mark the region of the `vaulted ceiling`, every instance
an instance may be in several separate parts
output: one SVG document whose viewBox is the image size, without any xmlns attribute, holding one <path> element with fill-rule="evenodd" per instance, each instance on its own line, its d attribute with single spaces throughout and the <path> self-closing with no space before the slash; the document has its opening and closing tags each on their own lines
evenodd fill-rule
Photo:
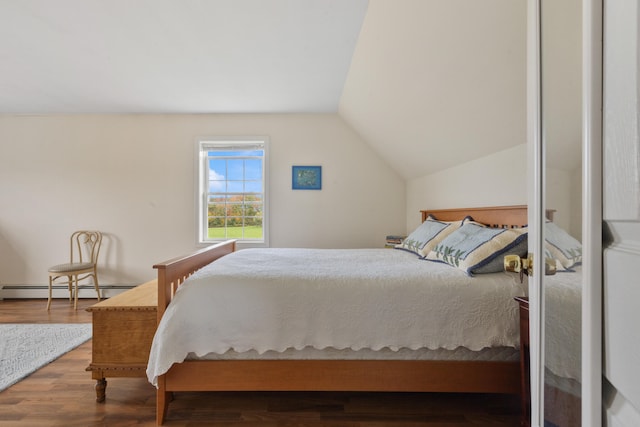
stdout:
<svg viewBox="0 0 640 427">
<path fill-rule="evenodd" d="M 1 0 L 0 5 L 0 112 L 49 113 L 169 113 L 322 112 L 336 111 L 367 4 L 366 0 L 86 0 Z"/>
<path fill-rule="evenodd" d="M 507 0 L 269 0 L 0 0 L 0 114 L 106 113 L 228 113 L 337 112 L 405 179 L 421 176 L 525 142 L 525 1 Z"/>
</svg>

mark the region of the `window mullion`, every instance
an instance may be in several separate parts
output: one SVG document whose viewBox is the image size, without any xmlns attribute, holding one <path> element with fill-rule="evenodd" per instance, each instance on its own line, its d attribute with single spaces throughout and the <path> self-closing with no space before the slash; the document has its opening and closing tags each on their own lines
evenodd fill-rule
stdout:
<svg viewBox="0 0 640 427">
<path fill-rule="evenodd" d="M 207 168 L 201 175 L 205 181 L 206 190 L 203 199 L 205 203 L 203 210 L 206 214 L 204 224 L 203 240 L 212 241 L 228 238 L 258 242 L 265 241 L 264 217 L 265 203 L 265 180 L 266 152 L 263 142 L 259 145 L 230 142 L 225 142 L 219 145 L 211 142 L 199 143 L 203 161 L 201 166 Z"/>
</svg>

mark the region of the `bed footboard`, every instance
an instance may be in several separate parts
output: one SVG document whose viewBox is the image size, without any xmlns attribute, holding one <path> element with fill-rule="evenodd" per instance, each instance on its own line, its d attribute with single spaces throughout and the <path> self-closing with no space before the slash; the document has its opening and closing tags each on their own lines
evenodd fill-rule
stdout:
<svg viewBox="0 0 640 427">
<path fill-rule="evenodd" d="M 158 281 L 158 303 L 157 314 L 159 322 L 167 306 L 171 300 L 177 289 L 189 276 L 202 267 L 236 250 L 236 240 L 228 240 L 197 251 L 188 255 L 174 258 L 170 260 L 160 263 L 154 265 L 153 268 L 157 269 Z"/>
</svg>

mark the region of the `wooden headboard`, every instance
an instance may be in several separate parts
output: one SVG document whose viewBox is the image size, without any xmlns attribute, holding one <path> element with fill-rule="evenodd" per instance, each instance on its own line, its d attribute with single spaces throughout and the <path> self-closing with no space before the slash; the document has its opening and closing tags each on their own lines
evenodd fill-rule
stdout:
<svg viewBox="0 0 640 427">
<path fill-rule="evenodd" d="M 528 223 L 527 209 L 527 205 L 516 205 L 512 206 L 501 206 L 473 208 L 446 209 L 432 210 L 421 210 L 422 216 L 422 221 L 425 221 L 430 214 L 437 219 L 443 221 L 452 221 L 461 220 L 470 215 L 474 221 L 493 227 L 505 228 L 522 227 Z"/>
</svg>

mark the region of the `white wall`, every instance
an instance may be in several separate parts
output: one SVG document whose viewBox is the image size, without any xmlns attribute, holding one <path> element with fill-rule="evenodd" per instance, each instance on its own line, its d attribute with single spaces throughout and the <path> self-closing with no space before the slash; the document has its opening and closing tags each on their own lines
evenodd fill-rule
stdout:
<svg viewBox="0 0 640 427">
<path fill-rule="evenodd" d="M 155 276 L 152 264 L 195 249 L 194 144 L 199 136 L 237 135 L 266 135 L 270 137 L 270 242 L 272 247 L 383 247 L 385 234 L 401 232 L 405 227 L 405 183 L 335 114 L 309 114 L 305 115 L 110 115 L 0 116 L 0 285 L 45 284 L 47 267 L 66 260 L 68 236 L 73 229 L 96 228 L 106 233 L 101 259 L 103 284 L 134 284 Z M 291 191 L 291 168 L 294 164 L 323 166 L 323 189 L 319 191 Z"/>
<path fill-rule="evenodd" d="M 427 208 L 433 209 L 462 207 L 512 205 L 527 204 L 527 148 L 525 143 L 514 148 L 509 149 L 426 176 L 407 182 L 407 232 L 412 231 L 420 222 L 419 210 Z M 581 238 L 581 168 L 571 172 L 561 169 L 546 167 L 547 181 L 546 203 L 548 208 L 556 210 L 554 221 L 577 238 Z"/>
<path fill-rule="evenodd" d="M 542 81 L 542 136 L 545 147 L 546 182 L 545 197 L 547 207 L 556 210 L 554 221 L 576 238 L 581 239 L 582 213 L 581 194 L 582 128 L 582 0 L 564 0 L 547 2 L 542 9 L 541 49 L 542 61 L 541 77 Z"/>
<path fill-rule="evenodd" d="M 581 193 L 582 189 L 581 180 L 581 167 L 573 171 L 568 171 L 564 169 L 558 169 L 551 167 L 546 167 L 546 179 L 545 198 L 546 208 L 555 210 L 554 217 L 554 222 L 568 232 L 577 239 L 581 240 L 582 210 L 581 202 L 582 200 Z"/>
<path fill-rule="evenodd" d="M 525 142 L 526 112 L 526 1 L 500 0 L 469 1 L 465 0 L 370 0 L 340 101 L 339 113 L 406 179 L 415 179 Z"/>
<path fill-rule="evenodd" d="M 407 181 L 407 232 L 411 232 L 420 222 L 420 209 L 455 208 L 527 204 L 527 151 L 526 144 L 522 144 L 515 147 L 429 175 Z"/>
</svg>

